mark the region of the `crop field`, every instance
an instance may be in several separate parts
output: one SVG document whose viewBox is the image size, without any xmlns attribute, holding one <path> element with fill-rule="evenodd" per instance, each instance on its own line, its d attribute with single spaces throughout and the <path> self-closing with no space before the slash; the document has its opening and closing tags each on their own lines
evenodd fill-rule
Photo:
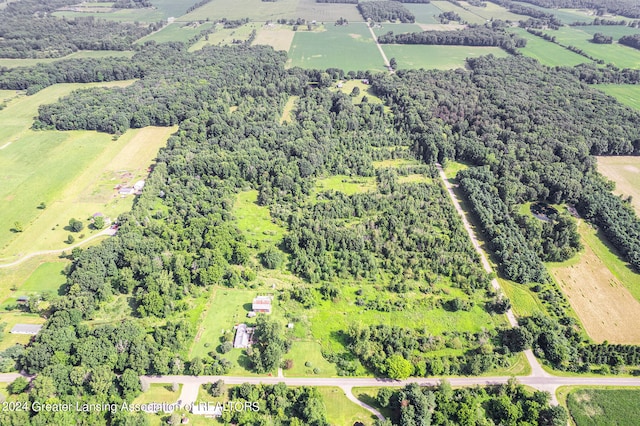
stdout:
<svg viewBox="0 0 640 426">
<path fill-rule="evenodd" d="M 456 13 L 460 16 L 462 20 L 466 21 L 471 24 L 483 24 L 488 20 L 484 16 L 480 16 L 472 11 L 468 11 L 447 1 L 433 1 L 430 3 L 443 12 L 448 11 L 452 11 Z M 436 16 L 440 14 L 442 12 L 438 12 Z"/>
<path fill-rule="evenodd" d="M 24 66 L 29 67 L 41 63 L 49 63 L 65 59 L 82 58 L 92 58 L 115 57 L 132 57 L 135 53 L 132 51 L 101 51 L 78 51 L 61 58 L 28 58 L 22 59 L 4 58 L 0 58 L 0 67 L 15 68 Z"/>
<path fill-rule="evenodd" d="M 131 130 L 116 141 L 112 141 L 110 135 L 86 131 L 60 132 L 51 131 L 37 132 L 28 131 L 18 140 L 12 143 L 0 153 L 0 163 L 6 185 L 0 193 L 2 207 L 0 214 L 7 226 L 0 230 L 1 256 L 8 257 L 40 250 L 65 248 L 64 241 L 70 233 L 65 228 L 71 216 L 82 220 L 86 228 L 74 238 L 81 242 L 80 235 L 91 235 L 98 231 L 89 228 L 88 217 L 97 212 L 111 218 L 131 209 L 133 196 L 122 198 L 113 187 L 118 184 L 126 186 L 146 177 L 148 173 L 147 169 L 171 133 L 175 132 L 176 128 L 151 128 Z M 24 227 L 24 232 L 17 233 L 10 230 L 17 221 Z M 40 203 L 45 203 L 45 208 L 39 208 Z"/>
<path fill-rule="evenodd" d="M 507 21 L 507 20 L 515 22 L 522 20 L 527 18 L 522 15 L 516 14 L 509 11 L 505 8 L 494 3 L 490 2 L 486 2 L 486 7 L 471 6 L 468 2 L 460 1 L 464 8 L 473 13 L 484 18 L 485 20 L 496 19 Z"/>
<path fill-rule="evenodd" d="M 583 50 L 588 54 L 594 57 L 615 65 L 622 68 L 640 68 L 640 50 L 634 49 L 614 42 L 613 44 L 596 44 L 591 42 L 593 32 L 600 32 L 607 34 L 612 31 L 614 32 L 627 31 L 619 26 L 595 26 L 593 27 L 563 27 L 555 31 L 546 31 L 547 34 L 556 37 L 557 41 L 564 45 L 569 45 L 577 47 Z"/>
<path fill-rule="evenodd" d="M 169 17 L 179 17 L 185 14 L 187 9 L 198 2 L 198 0 L 182 0 L 178 1 L 174 0 L 150 0 L 154 7 L 163 13 L 164 16 Z"/>
<path fill-rule="evenodd" d="M 366 426 L 372 425 L 375 418 L 369 411 L 348 400 L 343 390 L 337 387 L 319 387 L 318 389 L 323 398 L 326 409 L 328 423 L 332 425 L 347 425 L 362 424 Z"/>
<path fill-rule="evenodd" d="M 374 26 L 373 30 L 376 36 L 380 36 L 385 34 L 390 31 L 396 34 L 419 32 L 423 30 L 419 25 L 415 24 L 394 23 L 390 23 L 386 22 L 379 25 Z"/>
<path fill-rule="evenodd" d="M 263 22 L 280 18 L 297 18 L 296 11 L 298 0 L 280 0 L 276 2 L 266 2 L 259 0 L 212 0 L 212 1 L 185 15 L 180 17 L 178 21 L 192 21 L 209 19 L 214 20 L 225 18 L 232 20 L 239 19 L 248 18 L 253 21 Z"/>
<path fill-rule="evenodd" d="M 388 59 L 395 58 L 398 65 L 398 69 L 447 69 L 464 68 L 466 58 L 475 57 L 491 54 L 497 57 L 505 57 L 509 54 L 498 47 L 445 46 L 429 45 L 381 45 Z"/>
<path fill-rule="evenodd" d="M 634 419 L 640 419 L 640 390 L 627 388 L 623 389 L 614 389 L 610 388 L 604 389 L 599 388 L 595 389 L 579 389 L 571 391 L 567 398 L 567 404 L 571 418 L 577 426 L 586 426 L 629 425 L 634 424 Z"/>
<path fill-rule="evenodd" d="M 332 67 L 340 68 L 346 71 L 353 70 L 370 70 L 381 71 L 385 69 L 384 62 L 366 25 L 362 23 L 358 23 L 345 26 L 327 26 L 324 32 L 296 32 L 289 54 L 288 67 L 299 66 L 303 68 L 311 68 L 324 69 Z"/>
<path fill-rule="evenodd" d="M 612 180 L 616 183 L 616 188 L 613 192 L 624 197 L 631 196 L 633 201 L 631 203 L 639 216 L 640 214 L 640 157 L 626 156 L 620 157 L 598 157 L 597 161 L 598 165 L 598 171 L 608 178 Z M 634 101 L 638 102 L 637 97 Z"/>
<path fill-rule="evenodd" d="M 526 30 L 519 28 L 511 28 L 510 31 L 527 40 L 527 46 L 517 50 L 524 55 L 536 59 L 541 63 L 548 66 L 574 66 L 583 63 L 592 62 L 588 59 L 563 47 L 545 40 L 540 37 L 530 34 Z"/>
<path fill-rule="evenodd" d="M 235 28 L 226 29 L 221 25 L 217 25 L 215 30 L 213 33 L 209 34 L 195 43 L 189 48 L 189 51 L 193 51 L 201 49 L 205 46 L 210 45 L 230 45 L 234 43 L 234 40 L 240 40 L 244 41 L 248 39 L 252 31 L 260 29 L 260 24 L 254 22 Z"/>
<path fill-rule="evenodd" d="M 325 3 L 318 3 L 314 0 L 298 0 L 297 8 L 295 11 L 295 17 L 300 17 L 309 21 L 315 20 L 319 23 L 323 23 L 327 25 L 332 25 L 337 20 L 342 17 L 350 22 L 364 21 L 355 4 Z"/>
<path fill-rule="evenodd" d="M 94 9 L 80 10 L 76 11 L 66 10 L 60 10 L 52 13 L 52 16 L 69 18 L 86 17 L 93 17 L 97 19 L 102 19 L 120 22 L 137 22 L 148 23 L 157 22 L 167 18 L 166 14 L 156 9 L 150 8 L 145 8 L 141 9 L 106 9 L 103 11 L 97 11 Z"/>
<path fill-rule="evenodd" d="M 588 10 L 574 9 L 559 9 L 545 8 L 541 7 L 528 3 L 514 1 L 514 3 L 522 5 L 531 8 L 537 9 L 552 14 L 562 21 L 563 23 L 567 24 L 575 22 L 592 22 L 596 16 L 594 15 L 593 11 Z"/>
<path fill-rule="evenodd" d="M 594 87 L 616 98 L 620 102 L 633 108 L 640 109 L 640 86 L 636 85 L 626 85 L 622 84 L 618 85 L 614 84 L 600 84 Z"/>
<path fill-rule="evenodd" d="M 436 24 L 440 22 L 436 17 L 441 14 L 442 10 L 435 6 L 433 2 L 428 4 L 406 3 L 402 5 L 414 15 L 416 19 L 416 23 L 425 24 Z"/>
<path fill-rule="evenodd" d="M 136 43 L 140 44 L 152 40 L 160 43 L 172 41 L 178 41 L 187 43 L 190 39 L 199 35 L 203 31 L 212 27 L 214 23 L 209 23 L 199 24 L 195 22 L 186 24 L 181 22 L 175 22 L 166 26 L 159 31 L 148 35 L 138 40 Z"/>
<path fill-rule="evenodd" d="M 271 46 L 276 50 L 283 50 L 288 52 L 291 46 L 295 34 L 289 26 L 274 25 L 270 26 L 265 25 L 258 29 L 256 37 L 253 43 L 255 45 L 267 45 Z"/>
<path fill-rule="evenodd" d="M 560 286 L 580 319 L 587 333 L 594 341 L 599 342 L 606 340 L 611 343 L 622 343 L 635 344 L 640 343 L 640 318 L 637 314 L 640 310 L 640 303 L 638 299 L 640 287 L 640 275 L 634 274 L 599 239 L 596 231 L 580 220 L 579 229 L 585 247 L 578 260 L 572 259 L 561 264 L 548 264 L 549 270 Z M 617 266 L 616 261 L 623 264 Z"/>
</svg>

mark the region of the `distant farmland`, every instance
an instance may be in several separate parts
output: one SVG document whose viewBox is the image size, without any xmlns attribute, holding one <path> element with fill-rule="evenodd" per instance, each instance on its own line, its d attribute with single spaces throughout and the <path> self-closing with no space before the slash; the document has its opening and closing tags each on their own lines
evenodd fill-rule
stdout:
<svg viewBox="0 0 640 426">
<path fill-rule="evenodd" d="M 465 59 L 471 57 L 476 57 L 491 54 L 498 57 L 507 57 L 508 53 L 497 47 L 444 46 L 428 45 L 381 45 L 388 59 L 395 58 L 397 61 L 399 69 L 452 69 L 465 66 Z"/>
<path fill-rule="evenodd" d="M 554 43 L 547 41 L 542 38 L 529 33 L 525 30 L 520 28 L 513 28 L 510 31 L 527 40 L 527 46 L 518 50 L 524 55 L 535 59 L 545 65 L 552 66 L 574 66 L 582 63 L 591 62 L 588 58 L 582 56 Z"/>
<path fill-rule="evenodd" d="M 325 69 L 331 67 L 341 68 L 346 71 L 353 70 L 371 70 L 384 71 L 384 62 L 366 25 L 362 23 L 357 23 L 344 26 L 326 25 L 326 31 L 316 32 L 300 31 L 295 34 L 289 54 L 289 66 L 299 66 L 305 68 L 312 68 Z"/>
</svg>

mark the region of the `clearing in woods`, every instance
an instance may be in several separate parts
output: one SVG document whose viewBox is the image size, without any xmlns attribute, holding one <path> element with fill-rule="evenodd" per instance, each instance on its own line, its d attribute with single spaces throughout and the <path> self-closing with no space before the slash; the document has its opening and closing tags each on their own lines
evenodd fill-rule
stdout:
<svg viewBox="0 0 640 426">
<path fill-rule="evenodd" d="M 445 46 L 437 45 L 399 45 L 381 44 L 382 48 L 388 58 L 396 58 L 398 69 L 446 69 L 465 68 L 466 58 L 492 54 L 497 57 L 506 57 L 509 53 L 498 47 Z"/>
<path fill-rule="evenodd" d="M 292 120 L 292 113 L 295 107 L 296 103 L 300 96 L 290 95 L 283 109 L 283 112 L 281 116 L 280 123 L 281 124 L 285 122 L 291 122 Z"/>
<path fill-rule="evenodd" d="M 617 265 L 615 261 L 622 263 L 599 239 L 596 231 L 580 219 L 578 226 L 584 248 L 578 259 L 574 259 L 558 264 L 548 263 L 548 269 L 559 284 L 582 323 L 588 335 L 596 342 L 600 343 L 606 340 L 611 343 L 628 344 L 640 344 L 640 303 L 637 298 L 640 287 L 640 275 L 635 274 L 623 265 Z"/>
<path fill-rule="evenodd" d="M 597 157 L 598 171 L 608 178 L 614 181 L 616 185 L 614 193 L 625 197 L 632 196 L 631 204 L 639 216 L 640 214 L 640 157 L 628 156 L 612 157 Z"/>
</svg>

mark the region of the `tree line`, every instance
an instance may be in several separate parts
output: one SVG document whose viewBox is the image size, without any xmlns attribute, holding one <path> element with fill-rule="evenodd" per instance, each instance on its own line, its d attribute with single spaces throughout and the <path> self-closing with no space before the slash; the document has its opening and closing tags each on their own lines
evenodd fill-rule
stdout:
<svg viewBox="0 0 640 426">
<path fill-rule="evenodd" d="M 608 13 L 625 16 L 631 18 L 640 18 L 640 5 L 633 0 L 522 0 L 523 2 L 542 7 L 555 9 L 560 8 L 594 9 L 600 17 Z"/>
<path fill-rule="evenodd" d="M 415 22 L 415 16 L 398 1 L 368 1 L 366 2 L 358 3 L 358 8 L 365 21 L 383 22 L 388 21 L 392 22 L 399 21 L 405 23 L 411 23 Z"/>
</svg>

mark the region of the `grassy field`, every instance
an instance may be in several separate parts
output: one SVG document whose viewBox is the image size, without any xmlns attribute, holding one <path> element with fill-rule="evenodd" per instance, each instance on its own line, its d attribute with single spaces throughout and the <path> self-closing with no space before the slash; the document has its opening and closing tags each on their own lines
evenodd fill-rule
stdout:
<svg viewBox="0 0 640 426">
<path fill-rule="evenodd" d="M 535 295 L 527 286 L 510 281 L 505 279 L 499 278 L 500 286 L 511 302 L 512 308 L 515 314 L 520 317 L 533 315 L 535 313 L 547 313 L 540 301 Z"/>
<path fill-rule="evenodd" d="M 115 57 L 132 57 L 134 53 L 133 51 L 78 51 L 61 58 L 34 58 L 22 59 L 0 58 L 0 67 L 15 68 L 24 66 L 29 67 L 41 63 L 49 63 L 65 59 L 82 58 L 92 58 Z"/>
<path fill-rule="evenodd" d="M 234 214 L 237 220 L 235 225 L 243 232 L 249 243 L 263 243 L 275 245 L 281 240 L 284 235 L 285 230 L 280 226 L 272 222 L 269 210 L 267 206 L 261 206 L 256 203 L 258 195 L 258 190 L 252 190 L 239 193 L 234 204 Z"/>
<path fill-rule="evenodd" d="M 422 4 L 406 3 L 402 5 L 409 10 L 414 15 L 416 19 L 416 23 L 425 24 L 436 24 L 440 22 L 436 17 L 441 14 L 442 10 L 435 6 L 433 2 L 428 4 Z"/>
<path fill-rule="evenodd" d="M 76 236 L 76 241 L 81 241 L 80 235 L 88 236 L 96 232 L 88 227 L 88 217 L 97 212 L 112 218 L 123 212 L 130 210 L 134 197 L 121 198 L 114 189 L 115 184 L 130 185 L 147 176 L 147 169 L 169 136 L 177 128 L 150 128 L 131 130 L 113 142 L 110 135 L 84 131 L 62 132 L 49 131 L 35 132 L 28 130 L 21 133 L 14 128 L 15 138 L 10 139 L 11 144 L 0 152 L 0 169 L 7 185 L 0 190 L 0 219 L 9 226 L 0 229 L 1 255 L 4 261 L 28 252 L 66 247 L 63 242 L 69 234 L 65 227 L 72 216 L 84 221 L 85 229 Z M 24 232 L 16 233 L 10 230 L 16 221 L 23 223 Z M 46 209 L 37 208 L 42 201 L 46 203 Z M 10 108 L 0 112 L 0 122 L 3 113 Z"/>
<path fill-rule="evenodd" d="M 518 50 L 525 56 L 531 57 L 548 66 L 573 66 L 591 61 L 589 59 L 568 50 L 554 43 L 552 43 L 532 34 L 529 34 L 526 30 L 519 28 L 511 28 L 510 31 L 527 40 L 527 46 Z"/>
<path fill-rule="evenodd" d="M 216 26 L 215 32 L 206 36 L 198 41 L 189 48 L 189 51 L 193 51 L 198 50 L 208 45 L 228 45 L 233 44 L 234 40 L 247 40 L 254 29 L 257 31 L 261 26 L 257 23 L 248 23 L 250 24 L 243 25 L 237 28 L 226 29 L 221 25 Z"/>
<path fill-rule="evenodd" d="M 564 23 L 566 24 L 576 22 L 592 22 L 596 16 L 594 15 L 592 11 L 575 9 L 553 9 L 540 7 L 529 3 L 520 2 L 514 1 L 514 3 L 522 5 L 528 7 L 540 10 L 554 15 Z"/>
<path fill-rule="evenodd" d="M 467 2 L 461 1 L 462 6 L 469 11 L 477 15 L 482 17 L 486 20 L 495 19 L 500 19 L 500 20 L 517 22 L 524 19 L 526 20 L 527 17 L 510 12 L 505 8 L 496 4 L 491 2 L 487 2 L 485 7 L 472 6 Z"/>
<path fill-rule="evenodd" d="M 492 54 L 497 57 L 505 57 L 509 54 L 498 47 L 480 47 L 458 46 L 416 45 L 388 45 L 384 44 L 382 48 L 388 58 L 396 58 L 399 69 L 451 69 L 464 67 L 466 58 Z"/>
<path fill-rule="evenodd" d="M 473 11 L 468 11 L 454 4 L 447 1 L 432 1 L 431 4 L 436 7 L 442 11 L 452 11 L 458 14 L 461 18 L 463 20 L 471 24 L 483 24 L 488 20 L 484 16 L 480 16 Z"/>
<path fill-rule="evenodd" d="M 604 389 L 600 388 L 596 389 L 576 389 L 571 391 L 567 397 L 567 404 L 570 414 L 571 420 L 578 426 L 586 426 L 631 425 L 636 423 L 637 419 L 640 419 L 640 390 L 627 388 L 623 389 Z"/>
<path fill-rule="evenodd" d="M 315 194 L 326 191 L 332 190 L 343 193 L 347 195 L 351 195 L 357 193 L 367 192 L 376 188 L 375 178 L 371 177 L 354 177 L 354 178 L 343 175 L 337 175 L 326 178 L 316 180 Z"/>
<path fill-rule="evenodd" d="M 140 39 L 135 43 L 140 44 L 153 40 L 159 43 L 174 41 L 178 41 L 187 43 L 190 39 L 198 35 L 203 31 L 211 28 L 214 24 L 209 22 L 204 24 L 192 23 L 175 22 L 166 26 L 159 31 L 151 34 Z"/>
<path fill-rule="evenodd" d="M 265 45 L 272 46 L 276 50 L 283 50 L 288 52 L 291 46 L 295 34 L 292 30 L 292 27 L 278 24 L 268 25 L 270 26 L 265 25 L 258 29 L 256 37 L 253 43 L 255 45 Z"/>
<path fill-rule="evenodd" d="M 381 407 L 378 402 L 376 398 L 381 387 L 353 387 L 352 390 L 353 395 L 361 401 L 375 408 L 386 418 L 391 418 L 394 412 L 388 407 Z"/>
<path fill-rule="evenodd" d="M 342 17 L 350 22 L 364 21 L 355 4 L 325 3 L 318 3 L 314 0 L 298 0 L 298 5 L 294 16 L 301 17 L 309 21 L 315 20 L 320 23 L 324 23 L 331 26 L 337 20 Z"/>
<path fill-rule="evenodd" d="M 560 264 L 548 264 L 548 269 L 565 293 L 588 335 L 596 342 L 608 341 L 612 343 L 640 343 L 640 318 L 637 314 L 640 310 L 640 275 L 633 273 L 599 237 L 596 231 L 585 222 L 580 221 L 579 230 L 585 250 L 578 257 Z"/>
<path fill-rule="evenodd" d="M 623 156 L 617 157 L 614 156 L 610 157 L 597 157 L 598 171 L 609 179 L 615 182 L 616 186 L 615 193 L 624 197 L 631 196 L 632 198 L 631 204 L 634 208 L 637 214 L 640 215 L 640 157 L 628 156 Z M 634 98 L 634 101 L 640 104 L 640 100 Z"/>
<path fill-rule="evenodd" d="M 444 168 L 444 172 L 447 179 L 451 180 L 455 179 L 459 171 L 467 169 L 469 166 L 463 163 L 451 160 L 449 160 Z"/>
<path fill-rule="evenodd" d="M 93 17 L 97 19 L 102 19 L 120 22 L 137 22 L 148 23 L 157 22 L 169 17 L 163 12 L 157 9 L 149 8 L 145 8 L 143 9 L 116 9 L 112 10 L 96 11 L 89 9 L 81 11 L 57 11 L 52 13 L 53 16 L 70 18 L 87 17 Z"/>
<path fill-rule="evenodd" d="M 296 11 L 299 0 L 280 0 L 276 2 L 264 2 L 260 0 L 212 0 L 212 1 L 187 14 L 180 17 L 178 21 L 191 21 L 208 19 L 215 20 L 226 18 L 231 20 L 248 18 L 252 21 L 264 22 L 270 20 L 276 20 L 279 18 L 297 18 Z"/>
<path fill-rule="evenodd" d="M 633 108 L 640 109 L 640 86 L 636 85 L 626 85 L 622 84 L 618 85 L 614 84 L 600 84 L 594 87 L 616 98 L 620 102 Z"/>
<path fill-rule="evenodd" d="M 61 261 L 57 262 L 49 262 L 43 263 L 36 269 L 19 289 L 18 296 L 46 292 L 56 295 L 61 285 L 65 283 L 66 277 L 63 272 L 68 262 L 66 261 Z"/>
<path fill-rule="evenodd" d="M 288 99 L 283 109 L 280 120 L 280 124 L 284 123 L 285 122 L 291 122 L 293 118 L 292 113 L 296 105 L 296 103 L 299 98 L 299 96 L 291 95 Z"/>
<path fill-rule="evenodd" d="M 381 71 L 385 69 L 383 60 L 366 25 L 362 23 L 353 23 L 346 26 L 327 26 L 324 32 L 296 32 L 289 54 L 288 66 L 299 66 L 305 68 L 315 68 L 324 69 L 332 67 L 340 68 L 346 71 L 353 70 L 372 70 Z"/>
<path fill-rule="evenodd" d="M 375 95 L 371 89 L 371 86 L 363 83 L 359 80 L 347 80 L 342 83 L 342 87 L 333 89 L 339 90 L 346 94 L 350 94 L 353 90 L 354 87 L 358 87 L 360 91 L 359 95 L 353 98 L 353 103 L 361 103 L 364 96 L 367 96 L 369 103 L 374 104 L 381 104 L 384 102 L 379 97 Z"/>
<path fill-rule="evenodd" d="M 375 418 L 370 412 L 348 400 L 343 390 L 337 387 L 317 387 L 324 400 L 324 404 L 326 408 L 327 420 L 330 425 L 352 425 L 358 422 L 367 426 L 372 425 Z"/>
<path fill-rule="evenodd" d="M 554 31 L 547 30 L 546 33 L 556 37 L 557 41 L 564 45 L 569 45 L 577 47 L 583 50 L 588 54 L 594 57 L 615 65 L 622 68 L 640 68 L 640 51 L 636 49 L 618 44 L 617 41 L 612 44 L 597 44 L 590 42 L 594 32 L 600 32 L 606 34 L 618 34 L 624 32 L 638 33 L 638 31 L 630 28 L 617 26 L 589 26 L 585 27 L 563 27 L 558 30 Z"/>
<path fill-rule="evenodd" d="M 285 376 L 294 377 L 314 376 L 323 377 L 337 377 L 337 370 L 335 365 L 328 362 L 321 354 L 321 344 L 311 341 L 302 341 L 298 340 L 293 342 L 291 349 L 283 358 L 295 360 L 292 369 L 283 371 Z M 296 326 L 303 327 L 299 322 Z"/>
</svg>

